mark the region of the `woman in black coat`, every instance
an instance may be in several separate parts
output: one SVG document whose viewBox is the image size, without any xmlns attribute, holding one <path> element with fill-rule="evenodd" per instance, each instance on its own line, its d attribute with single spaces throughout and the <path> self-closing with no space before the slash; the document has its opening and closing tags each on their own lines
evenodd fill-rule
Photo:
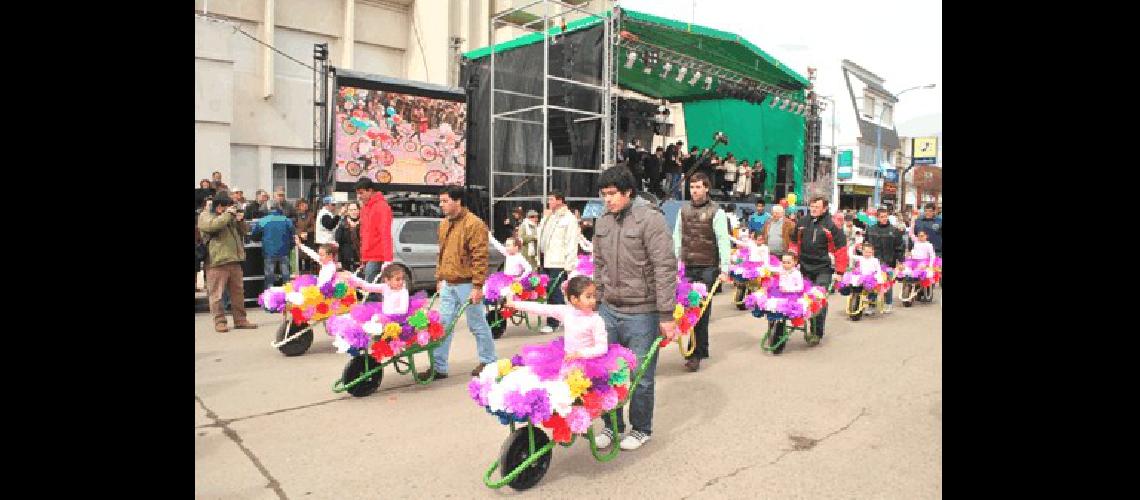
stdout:
<svg viewBox="0 0 1140 500">
<path fill-rule="evenodd" d="M 343 269 L 352 272 L 356 271 L 360 264 L 360 234 L 359 223 L 360 211 L 357 203 L 348 203 L 346 207 L 346 214 L 341 220 L 334 232 L 334 238 L 339 247 L 339 255 Z"/>
</svg>

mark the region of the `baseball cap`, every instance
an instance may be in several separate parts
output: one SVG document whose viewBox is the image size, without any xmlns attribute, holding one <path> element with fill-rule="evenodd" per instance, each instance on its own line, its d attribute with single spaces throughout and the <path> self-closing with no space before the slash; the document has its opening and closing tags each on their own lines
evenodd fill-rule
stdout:
<svg viewBox="0 0 1140 500">
<path fill-rule="evenodd" d="M 537 216 L 539 215 L 537 211 L 532 209 L 530 210 L 528 210 L 526 214 L 526 217 Z"/>
<path fill-rule="evenodd" d="M 326 204 L 331 204 L 335 203 L 334 198 L 331 196 L 326 196 L 322 198 L 322 203 L 328 205 Z"/>
</svg>

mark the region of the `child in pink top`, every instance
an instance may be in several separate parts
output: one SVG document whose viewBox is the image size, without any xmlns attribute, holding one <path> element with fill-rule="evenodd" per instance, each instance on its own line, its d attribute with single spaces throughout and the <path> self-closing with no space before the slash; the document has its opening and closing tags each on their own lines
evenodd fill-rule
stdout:
<svg viewBox="0 0 1140 500">
<path fill-rule="evenodd" d="M 489 241 L 499 252 L 506 256 L 503 273 L 509 276 L 518 277 L 532 272 L 533 268 L 525 258 L 518 252 L 521 247 L 521 240 L 517 237 L 513 236 L 507 239 L 505 246 L 497 241 L 492 234 L 489 233 Z"/>
<path fill-rule="evenodd" d="M 804 281 L 801 273 L 797 266 L 797 257 L 794 253 L 788 252 L 783 255 L 781 259 L 781 271 L 779 274 L 779 280 L 778 284 L 780 292 L 790 293 L 801 292 L 804 290 Z"/>
<path fill-rule="evenodd" d="M 932 244 L 927 239 L 927 235 L 925 231 L 920 230 L 916 236 L 917 241 L 909 255 L 908 260 L 912 260 L 920 262 L 923 267 L 933 267 L 934 259 L 936 255 Z"/>
<path fill-rule="evenodd" d="M 377 284 L 369 283 L 354 275 L 349 275 L 348 282 L 353 286 L 369 292 L 382 294 L 382 313 L 389 316 L 407 315 L 409 303 L 409 293 L 405 285 L 406 278 L 402 266 L 385 265 L 382 269 L 380 277 L 383 283 Z"/>
<path fill-rule="evenodd" d="M 595 311 L 596 303 L 596 286 L 589 276 L 576 276 L 568 281 L 566 295 L 571 305 L 562 305 L 544 304 L 526 301 L 513 301 L 512 297 L 507 298 L 506 306 L 518 310 L 543 316 L 557 318 L 565 327 L 565 359 L 592 358 L 606 354 L 608 349 L 608 338 L 604 321 Z"/>
</svg>

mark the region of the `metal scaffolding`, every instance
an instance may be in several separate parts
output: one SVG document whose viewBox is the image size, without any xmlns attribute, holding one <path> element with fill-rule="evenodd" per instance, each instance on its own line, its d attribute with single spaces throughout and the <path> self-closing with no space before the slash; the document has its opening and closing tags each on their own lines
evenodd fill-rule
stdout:
<svg viewBox="0 0 1140 500">
<path fill-rule="evenodd" d="M 606 0 L 606 13 L 594 14 L 577 5 L 557 0 L 535 0 L 525 5 L 505 10 L 494 15 L 489 19 L 490 71 L 490 144 L 495 145 L 495 125 L 499 120 L 541 126 L 542 156 L 541 174 L 533 172 L 496 171 L 495 147 L 490 147 L 489 164 L 489 208 L 488 221 L 495 221 L 495 204 L 500 201 L 538 201 L 545 203 L 549 190 L 552 172 L 598 173 L 614 164 L 616 127 L 617 96 L 611 91 L 617 80 L 617 67 L 613 59 L 616 54 L 618 26 L 620 9 L 611 6 L 613 2 Z M 563 33 L 551 34 L 551 19 L 558 18 L 565 20 L 565 16 L 576 12 L 591 18 L 601 19 L 604 27 L 602 83 L 598 85 L 553 75 L 550 71 L 550 55 L 551 39 Z M 496 87 L 496 56 L 495 47 L 498 28 L 506 26 L 518 28 L 535 33 L 542 33 L 543 39 L 542 95 L 535 95 Z M 572 121 L 576 123 L 601 119 L 601 153 L 602 163 L 596 170 L 553 166 L 553 153 L 550 138 L 549 116 L 551 110 L 583 116 Z M 581 109 L 550 104 L 549 85 L 551 80 L 601 92 L 600 109 Z M 495 176 L 542 177 L 542 196 L 509 196 L 512 190 L 498 197 L 495 190 Z M 499 94 L 535 99 L 539 104 L 495 112 L 495 97 Z M 542 121 L 524 119 L 520 115 L 541 110 Z M 504 19 L 539 15 L 540 11 L 541 16 L 528 22 L 512 22 Z M 567 197 L 568 200 L 589 200 L 597 197 Z M 540 22 L 542 28 L 536 29 L 530 26 Z M 538 12 L 527 12 L 532 8 L 537 8 Z M 551 7 L 558 10 L 551 13 Z M 524 16 L 514 15 L 521 12 Z"/>
</svg>

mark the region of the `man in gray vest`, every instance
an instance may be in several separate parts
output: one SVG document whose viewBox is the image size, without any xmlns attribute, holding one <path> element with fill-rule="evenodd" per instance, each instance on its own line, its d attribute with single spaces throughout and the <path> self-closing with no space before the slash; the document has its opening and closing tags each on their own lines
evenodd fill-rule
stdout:
<svg viewBox="0 0 1140 500">
<path fill-rule="evenodd" d="M 703 283 L 711 290 L 719 272 L 721 282 L 732 283 L 727 273 L 730 267 L 730 244 L 727 214 L 709 199 L 708 193 L 711 183 L 706 173 L 696 172 L 690 180 L 691 201 L 683 205 L 676 220 L 673 236 L 674 252 L 685 267 L 685 275 L 690 281 Z M 699 370 L 701 359 L 708 358 L 708 326 L 712 311 L 708 308 L 694 327 L 696 347 L 684 365 L 691 373 Z"/>
</svg>

